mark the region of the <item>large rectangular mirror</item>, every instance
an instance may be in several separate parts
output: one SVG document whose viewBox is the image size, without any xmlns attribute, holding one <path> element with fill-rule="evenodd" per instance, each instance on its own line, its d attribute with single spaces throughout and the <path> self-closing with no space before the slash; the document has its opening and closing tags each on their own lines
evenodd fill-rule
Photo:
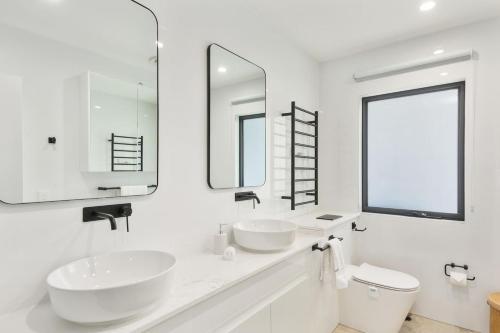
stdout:
<svg viewBox="0 0 500 333">
<path fill-rule="evenodd" d="M 3 157 L 0 167 L 0 201 L 10 204 L 149 194 L 157 188 L 158 114 L 157 84 L 158 52 L 158 30 L 156 18 L 149 9 L 132 0 L 17 0 L 2 2 L 0 6 L 0 101 L 0 145 Z"/>
<path fill-rule="evenodd" d="M 266 74 L 262 68 L 234 53 L 216 44 L 211 44 L 208 49 L 208 183 L 210 187 L 215 189 L 263 186 L 266 179 Z"/>
</svg>

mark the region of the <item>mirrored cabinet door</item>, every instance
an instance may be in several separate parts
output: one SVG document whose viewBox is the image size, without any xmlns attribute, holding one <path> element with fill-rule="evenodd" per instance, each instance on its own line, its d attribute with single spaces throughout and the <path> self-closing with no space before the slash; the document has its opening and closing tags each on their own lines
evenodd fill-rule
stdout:
<svg viewBox="0 0 500 333">
<path fill-rule="evenodd" d="M 0 96 L 0 148 L 4 157 L 0 166 L 0 201 L 13 204 L 24 203 L 149 194 L 156 190 L 158 175 L 158 94 L 158 30 L 156 18 L 148 8 L 129 0 L 95 0 L 75 1 L 17 0 L 0 3 Z"/>
<path fill-rule="evenodd" d="M 216 44 L 211 44 L 208 49 L 208 93 L 209 97 L 208 108 L 209 125 L 208 130 L 208 182 L 210 187 L 215 189 L 224 188 L 253 187 L 264 185 L 266 178 L 266 74 L 262 68 L 234 53 Z"/>
</svg>

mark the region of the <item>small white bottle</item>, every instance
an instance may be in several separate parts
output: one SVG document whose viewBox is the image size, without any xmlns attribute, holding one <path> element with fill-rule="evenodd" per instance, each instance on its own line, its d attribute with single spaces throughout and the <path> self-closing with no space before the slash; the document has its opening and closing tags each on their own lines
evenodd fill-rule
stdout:
<svg viewBox="0 0 500 333">
<path fill-rule="evenodd" d="M 223 227 L 227 225 L 228 224 L 219 224 L 219 233 L 215 235 L 214 236 L 214 254 L 218 255 L 222 255 L 224 254 L 224 250 L 228 247 L 228 237 L 227 233 L 224 232 Z"/>
</svg>

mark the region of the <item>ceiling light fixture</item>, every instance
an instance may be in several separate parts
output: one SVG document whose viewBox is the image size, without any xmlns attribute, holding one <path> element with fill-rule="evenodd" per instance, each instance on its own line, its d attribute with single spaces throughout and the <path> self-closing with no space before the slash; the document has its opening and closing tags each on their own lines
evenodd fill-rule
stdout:
<svg viewBox="0 0 500 333">
<path fill-rule="evenodd" d="M 444 53 L 444 49 L 437 49 L 433 52 L 434 54 L 435 55 L 439 55 Z"/>
<path fill-rule="evenodd" d="M 447 72 L 443 72 L 439 74 L 442 76 L 448 76 L 449 73 Z"/>
<path fill-rule="evenodd" d="M 217 69 L 219 73 L 225 73 L 227 72 L 227 68 L 222 66 L 219 66 L 221 67 L 217 67 L 219 68 Z"/>
<path fill-rule="evenodd" d="M 164 46 L 162 42 L 158 41 L 156 41 L 156 44 L 159 49 L 163 48 L 163 46 Z"/>
<path fill-rule="evenodd" d="M 420 11 L 425 12 L 429 11 L 435 8 L 436 6 L 436 2 L 434 1 L 425 1 L 427 2 L 423 2 L 420 7 Z"/>
</svg>

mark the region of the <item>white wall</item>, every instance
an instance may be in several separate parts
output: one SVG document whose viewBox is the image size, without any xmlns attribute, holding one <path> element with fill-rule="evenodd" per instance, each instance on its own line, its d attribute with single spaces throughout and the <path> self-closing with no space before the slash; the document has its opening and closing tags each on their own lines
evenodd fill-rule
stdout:
<svg viewBox="0 0 500 333">
<path fill-rule="evenodd" d="M 245 216 L 262 214 L 266 212 L 289 213 L 289 202 L 280 199 L 275 190 L 272 159 L 268 164 L 268 177 L 266 186 L 255 190 L 264 202 L 255 211 L 251 211 L 251 202 L 234 203 L 234 190 L 213 191 L 208 189 L 206 178 L 206 47 L 214 41 L 265 67 L 268 77 L 268 112 L 270 128 L 281 113 L 289 110 L 289 103 L 293 98 L 305 106 L 317 107 L 319 100 L 319 66 L 306 55 L 284 40 L 248 13 L 236 10 L 233 1 L 210 2 L 206 1 L 152 1 L 160 22 L 160 38 L 165 44 L 160 56 L 160 152 L 159 189 L 151 196 L 141 198 L 96 200 L 17 206 L 0 205 L 0 260 L 3 266 L 0 282 L 0 315 L 40 301 L 46 294 L 44 279 L 48 273 L 59 265 L 75 258 L 108 250 L 143 248 L 169 251 L 181 258 L 186 253 L 205 250 L 218 223 L 234 221 Z M 111 232 L 107 222 L 83 224 L 81 220 L 81 207 L 132 201 L 134 213 L 130 221 L 131 233 L 123 233 L 124 222 L 119 222 L 121 231 Z M 268 137 L 268 157 L 275 153 L 273 137 Z"/>
<path fill-rule="evenodd" d="M 332 131 L 321 145 L 329 152 L 322 162 L 328 171 L 323 197 L 331 206 L 341 210 L 360 210 L 360 139 L 361 97 L 370 95 L 465 79 L 467 83 L 466 132 L 466 223 L 372 214 L 363 214 L 360 222 L 368 227 L 368 232 L 355 234 L 355 261 L 359 263 L 366 262 L 411 273 L 421 281 L 421 291 L 413 312 L 432 318 L 483 332 L 488 332 L 488 309 L 486 302 L 488 293 L 500 289 L 500 273 L 498 239 L 500 228 L 498 220 L 500 173 L 500 147 L 498 126 L 500 122 L 500 109 L 498 77 L 500 70 L 500 44 L 496 42 L 500 37 L 500 19 L 460 28 L 392 45 L 369 52 L 322 64 L 321 93 L 321 105 L 328 123 L 332 125 Z M 438 46 L 450 51 L 473 49 L 479 53 L 479 61 L 446 66 L 362 83 L 355 83 L 352 78 L 354 72 L 430 57 Z M 459 264 L 469 264 L 473 275 L 477 275 L 477 281 L 465 290 L 448 285 L 443 273 L 443 265 L 453 261 Z M 447 77 L 440 76 L 440 72 L 449 72 Z"/>
<path fill-rule="evenodd" d="M 0 124 L 0 132 L 4 138 L 0 142 L 0 150 L 4 156 L 1 160 L 3 161 L 2 170 L 0 174 L 0 198 L 8 202 L 17 202 L 22 201 L 23 178 L 22 171 L 19 167 L 23 162 L 23 158 L 22 154 L 23 148 L 23 142 L 22 138 L 23 126 L 22 101 L 23 81 L 21 77 L 0 74 L 0 110 L 4 115 Z"/>
</svg>

